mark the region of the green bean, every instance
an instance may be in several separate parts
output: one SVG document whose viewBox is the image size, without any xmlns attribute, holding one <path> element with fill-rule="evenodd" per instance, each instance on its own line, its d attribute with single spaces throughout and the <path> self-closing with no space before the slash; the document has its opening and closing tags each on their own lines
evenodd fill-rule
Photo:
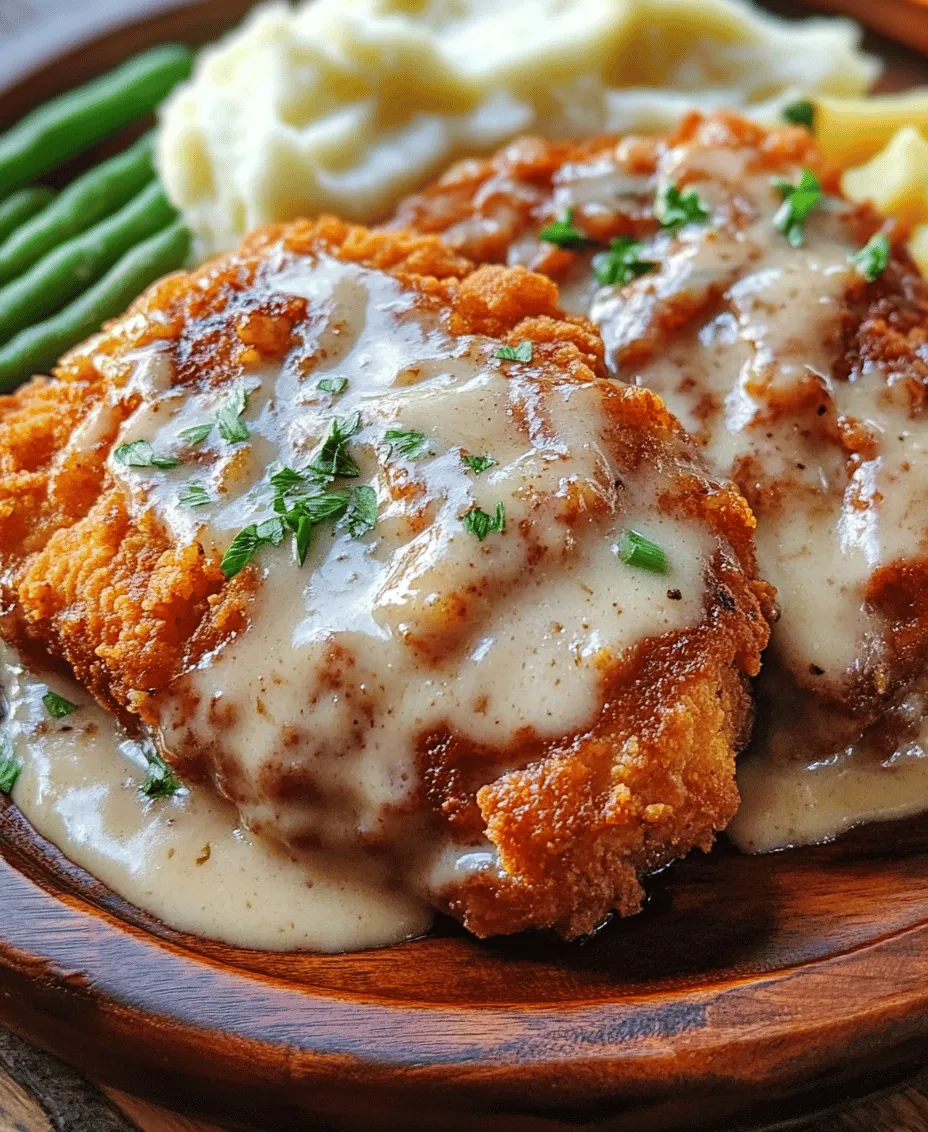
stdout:
<svg viewBox="0 0 928 1132">
<path fill-rule="evenodd" d="M 22 273 L 51 249 L 86 230 L 121 207 L 153 178 L 152 149 L 152 134 L 147 134 L 129 149 L 83 175 L 62 191 L 55 202 L 28 222 L 21 225 L 0 247 L 0 285 Z"/>
<path fill-rule="evenodd" d="M 0 289 L 0 343 L 64 305 L 103 275 L 130 247 L 153 234 L 175 219 L 177 214 L 158 181 L 154 181 L 124 207 L 92 228 L 52 251 L 21 276 Z"/>
<path fill-rule="evenodd" d="M 0 203 L 0 242 L 5 241 L 15 230 L 48 205 L 55 195 L 51 189 L 40 187 L 19 190 Z"/>
<path fill-rule="evenodd" d="M 188 76 L 192 67 L 193 53 L 182 45 L 165 45 L 137 55 L 116 69 L 85 85 L 48 102 L 25 116 L 20 122 L 0 138 L 0 196 L 25 185 L 41 174 L 153 110 L 177 83 Z"/>
<path fill-rule="evenodd" d="M 48 370 L 64 352 L 98 330 L 105 321 L 118 315 L 149 285 L 164 274 L 182 267 L 188 257 L 191 241 L 190 231 L 178 220 L 128 251 L 104 277 L 71 304 L 47 320 L 23 331 L 0 349 L 0 393 L 9 392 L 33 373 Z"/>
</svg>

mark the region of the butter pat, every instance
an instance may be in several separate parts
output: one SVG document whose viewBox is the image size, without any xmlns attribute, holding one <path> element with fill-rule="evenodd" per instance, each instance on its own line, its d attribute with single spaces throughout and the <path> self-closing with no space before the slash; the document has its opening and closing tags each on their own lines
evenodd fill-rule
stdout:
<svg viewBox="0 0 928 1132">
<path fill-rule="evenodd" d="M 295 6 L 277 3 L 258 8 L 239 30 L 201 54 L 193 76 L 165 105 L 158 134 L 157 165 L 167 191 L 196 235 L 201 255 L 233 247 L 245 232 L 260 224 L 329 211 L 363 223 L 387 218 L 400 197 L 458 158 L 494 149 L 522 132 L 566 138 L 634 128 L 666 128 L 690 107 L 748 106 L 759 109 L 788 93 L 862 94 L 876 74 L 876 65 L 859 51 L 859 30 L 847 21 L 815 20 L 790 25 L 737 0 L 459 0 L 315 0 Z"/>
</svg>

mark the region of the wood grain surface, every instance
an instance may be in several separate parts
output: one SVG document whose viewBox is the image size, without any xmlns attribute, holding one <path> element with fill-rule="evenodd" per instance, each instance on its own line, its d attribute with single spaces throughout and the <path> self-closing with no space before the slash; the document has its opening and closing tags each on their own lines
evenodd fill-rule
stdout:
<svg viewBox="0 0 928 1132">
<path fill-rule="evenodd" d="M 179 1115 L 114 1089 L 99 1089 L 79 1079 L 61 1062 L 37 1051 L 6 1032 L 0 1030 L 0 1132 L 172 1132 L 224 1132 L 219 1126 Z M 928 1132 L 928 1099 L 923 1092 L 912 1087 L 900 1093 L 796 1125 L 797 1132 Z M 35 1065 L 41 1062 L 46 1066 L 36 1081 Z M 23 1062 L 33 1068 L 25 1070 Z"/>
<path fill-rule="evenodd" d="M 924 982 L 928 1009 L 928 935 L 923 945 L 926 968 L 916 964 L 914 934 L 928 914 L 921 892 L 928 873 L 928 827 L 909 826 L 888 849 L 876 833 L 797 857 L 779 879 L 766 865 L 724 854 L 689 863 L 655 893 L 653 908 L 617 942 L 607 936 L 580 959 L 554 965 L 544 944 L 530 944 L 516 953 L 492 944 L 480 950 L 457 934 L 416 945 L 412 963 L 391 965 L 366 956 L 351 957 L 340 965 L 324 959 L 313 968 L 315 981 L 335 996 L 348 984 L 365 995 L 422 997 L 419 981 L 427 971 L 433 1007 L 453 998 L 459 967 L 467 965 L 489 1029 L 502 987 L 510 1002 L 530 1004 L 538 993 L 576 1006 L 596 997 L 616 971 L 643 995 L 657 979 L 685 988 L 708 970 L 738 991 L 742 983 L 791 962 L 796 970 L 833 957 L 834 970 L 819 1004 L 824 1016 L 854 995 L 854 981 L 842 982 L 841 963 L 859 971 L 854 954 L 870 949 L 875 954 L 867 978 L 890 989 L 911 979 L 910 1001 Z M 138 1088 L 165 1108 L 111 1088 L 102 1088 L 9 1032 L 0 1030 L 0 1132 L 219 1132 L 218 1126 L 169 1113 L 177 1095 L 161 1083 L 162 1067 L 154 1056 Z M 167 38 L 171 20 L 162 15 L 172 0 L 0 0 L 0 88 L 41 56 L 139 12 L 155 13 Z M 24 1027 L 78 1063 L 103 1067 L 120 1061 L 119 1048 L 92 1049 L 99 1035 L 81 1012 L 92 991 L 76 979 L 65 947 L 69 918 L 80 914 L 73 890 L 64 887 L 44 911 L 48 948 L 58 966 L 32 972 L 31 977 L 70 986 L 72 998 L 49 995 L 21 1014 Z M 928 1100 L 924 1091 L 910 1088 L 797 1125 L 807 1132 L 928 1132 Z M 857 0 L 857 14 L 928 51 L 928 0 Z M 76 80 L 144 45 L 149 32 L 109 36 L 97 61 L 73 56 L 71 68 Z M 189 1060 L 192 1075 L 209 1060 L 209 1032 L 171 1048 L 169 1034 L 159 1056 Z M 24 885 L 19 906 L 12 871 L 0 920 L 39 907 L 27 889 L 39 865 L 21 865 Z M 682 941 L 672 955 L 660 954 L 659 919 L 673 905 Z M 888 1008 L 884 1025 L 912 1035 L 913 1048 L 924 1048 L 921 1021 L 900 1009 L 897 1019 Z M 301 961 L 282 956 L 265 966 L 267 977 L 280 983 L 299 976 Z M 891 84 L 904 86 L 926 72 L 920 61 L 898 56 Z M 848 1049 L 867 1066 L 873 1037 L 864 1030 L 848 1036 Z M 87 946 L 97 950 L 99 981 L 107 972 L 107 947 L 113 940 L 102 929 Z M 47 76 L 24 90 L 21 107 L 49 92 L 56 76 Z M 821 1080 L 823 1104 L 858 1086 Z M 799 1041 L 784 1030 L 784 1044 L 775 1054 L 784 1062 L 798 1056 Z M 718 868 L 725 869 L 727 891 L 737 896 L 737 915 L 719 895 Z M 0 814 L 0 841 L 16 846 L 9 812 Z M 23 986 L 0 979 L 0 1010 Z M 494 1126 L 505 1132 L 537 1127 L 518 1117 Z M 232 957 L 237 971 L 257 971 L 256 961 L 242 953 Z M 286 1127 L 324 1130 L 325 1124 L 303 1116 Z M 199 952 L 202 967 L 224 960 L 206 944 Z M 772 980 L 766 1008 L 786 1010 Z M 128 963 L 147 956 L 130 948 L 110 952 Z M 852 8 L 855 0 L 822 0 L 825 8 Z M 272 1014 L 282 1000 L 270 993 L 260 1008 Z M 93 895 L 112 923 L 113 902 Z M 420 1034 L 409 1033 L 410 1048 L 426 1049 Z M 193 26 L 193 38 L 207 38 L 211 26 Z M 914 1067 L 903 1059 L 897 1066 L 900 1078 Z M 24 925 L 19 942 L 35 945 Z M 378 1128 L 376 1108 L 371 1108 L 370 1128 Z M 879 908 L 878 924 L 868 910 Z"/>
</svg>

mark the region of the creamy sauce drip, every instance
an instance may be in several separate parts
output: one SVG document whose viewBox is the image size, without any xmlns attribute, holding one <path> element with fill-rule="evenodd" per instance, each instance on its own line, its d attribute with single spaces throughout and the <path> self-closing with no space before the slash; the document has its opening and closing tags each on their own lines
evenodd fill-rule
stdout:
<svg viewBox="0 0 928 1132">
<path fill-rule="evenodd" d="M 134 905 L 156 916 L 171 928 L 249 948 L 333 952 L 379 946 L 426 932 L 432 916 L 423 902 L 388 884 L 371 860 L 356 865 L 304 854 L 297 862 L 243 829 L 233 806 L 207 789 L 186 790 L 170 799 L 149 800 L 139 791 L 147 776 L 144 747 L 120 732 L 113 717 L 93 703 L 85 690 L 56 674 L 45 681 L 26 670 L 9 647 L 0 642 L 0 687 L 5 701 L 2 731 L 23 768 L 13 792 L 13 800 L 38 833 L 56 845 L 73 861 Z M 51 720 L 40 701 L 49 687 L 80 707 L 61 721 Z"/>
<path fill-rule="evenodd" d="M 413 298 L 389 277 L 328 259 L 278 276 L 274 288 L 311 299 L 313 312 L 303 351 L 325 358 L 304 381 L 293 364 L 263 375 L 253 398 L 256 437 L 249 463 L 212 515 L 200 508 L 197 539 L 221 550 L 242 523 L 272 515 L 263 472 L 273 460 L 300 468 L 325 435 L 333 414 L 332 400 L 314 387 L 326 375 L 348 378 L 337 414 L 361 413 L 363 426 L 350 445 L 362 475 L 380 493 L 378 527 L 358 542 L 339 529 L 317 533 L 304 570 L 297 568 L 288 545 L 262 552 L 262 580 L 250 629 L 182 682 L 173 706 L 167 708 L 161 739 L 169 751 L 216 742 L 216 710 L 233 710 L 219 740 L 235 771 L 221 782 L 250 827 L 292 845 L 316 844 L 341 851 L 360 840 L 406 857 L 423 857 L 416 757 L 419 737 L 444 728 L 473 743 L 505 748 L 524 728 L 555 739 L 596 718 L 602 661 L 646 636 L 684 627 L 702 616 L 705 551 L 699 532 L 656 514 L 657 477 L 646 477 L 625 494 L 626 511 L 577 530 L 559 522 L 572 481 L 601 497 L 608 480 L 596 425 L 602 416 L 595 385 L 542 397 L 492 359 L 497 344 L 477 338 L 451 340 L 437 318 L 413 309 Z M 614 543 L 626 525 L 640 527 L 670 549 L 676 581 L 618 567 Z M 170 399 L 150 402 L 127 427 L 126 436 L 148 435 L 159 450 L 201 410 L 184 393 L 174 413 Z M 423 432 L 429 449 L 420 459 L 386 458 L 405 490 L 391 494 L 381 474 L 385 436 L 390 427 Z M 479 542 L 461 520 L 475 504 L 492 515 L 499 500 L 505 504 L 507 533 Z M 157 488 L 151 497 L 178 539 L 186 536 L 188 522 Z M 529 544 L 515 533 L 522 519 L 530 519 L 536 544 L 547 551 L 542 566 L 531 568 Z M 461 453 L 490 454 L 498 463 L 479 477 L 466 470 Z M 514 410 L 527 414 L 529 436 L 515 424 Z M 684 600 L 667 600 L 668 584 L 677 584 Z"/>
<path fill-rule="evenodd" d="M 310 301 L 297 346 L 281 365 L 246 372 L 248 441 L 231 444 L 216 430 L 176 469 L 128 466 L 111 456 L 109 466 L 136 512 L 152 509 L 176 542 L 222 554 L 242 527 L 274 516 L 271 466 L 306 467 L 335 419 L 360 414 L 360 427 L 348 443 L 360 475 L 337 481 L 336 489 L 371 485 L 379 497 L 376 528 L 355 539 L 342 523 L 315 528 L 305 566 L 299 567 L 288 539 L 260 550 L 249 626 L 179 679 L 160 701 L 159 747 L 213 771 L 224 800 L 199 790 L 159 804 L 140 801 L 130 749 L 99 710 L 83 706 L 65 734 L 28 714 L 36 694 L 11 659 L 6 665 L 17 751 L 25 767 L 14 798 L 39 831 L 116 890 L 174 926 L 248 945 L 346 950 L 406 938 L 426 926 L 425 908 L 473 872 L 501 867 L 488 840 L 440 831 L 423 794 L 420 758 L 425 737 L 446 733 L 490 752 L 485 781 L 518 767 L 525 735 L 556 743 L 592 725 L 601 713 L 604 668 L 642 640 L 695 625 L 704 617 L 708 563 L 718 544 L 704 527 L 663 514 L 658 499 L 674 482 L 676 467 L 646 466 L 616 480 L 601 382 L 552 384 L 531 367 L 496 360 L 497 341 L 455 336 L 392 277 L 325 257 L 285 264 L 263 285 Z M 215 417 L 229 390 L 172 386 L 169 356 L 155 347 L 136 356 L 130 387 L 143 395 L 112 448 L 144 439 L 161 456 L 188 450 L 181 432 Z M 670 573 L 659 575 L 623 566 L 617 553 L 622 532 L 630 526 L 658 542 L 668 553 Z M 491 515 L 505 506 L 505 529 L 478 541 L 463 519 L 475 505 Z M 389 428 L 423 433 L 422 451 L 411 457 L 388 445 Z M 211 503 L 191 509 L 179 497 L 192 484 L 204 489 Z M 494 466 L 475 476 L 463 454 L 491 455 Z M 348 379 L 339 395 L 317 388 L 323 378 Z M 71 439 L 92 448 L 100 422 Z"/>
<path fill-rule="evenodd" d="M 670 182 L 695 188 L 712 215 L 710 224 L 685 227 L 675 240 L 662 232 L 646 240 L 639 257 L 660 263 L 660 270 L 625 287 L 599 287 L 591 268 L 592 251 L 580 257 L 560 286 L 565 308 L 590 316 L 602 332 L 614 374 L 657 391 L 704 448 L 711 467 L 761 489 L 756 537 L 760 574 L 777 587 L 781 614 L 767 656 L 801 688 L 844 696 L 855 681 L 883 679 L 884 625 L 864 599 L 874 569 L 925 554 L 928 481 L 928 420 L 911 411 L 905 383 L 892 383 L 870 362 L 846 380 L 833 377 L 840 346 L 839 327 L 844 301 L 856 271 L 849 258 L 858 249 L 847 221 L 850 205 L 828 198 L 810 215 L 803 248 L 792 248 L 772 223 L 782 201 L 768 173 L 751 171 L 752 152 L 689 144 L 666 154 L 651 179 L 627 173 L 627 142 L 589 163 L 563 166 L 546 201 L 532 200 L 535 216 L 574 207 L 581 223 L 605 215 L 642 216 Z M 928 808 L 920 755 L 911 755 L 911 727 L 899 749 L 877 750 L 869 736 L 803 757 L 810 747 L 809 722 L 767 672 L 764 691 L 773 718 L 738 777 L 745 799 L 734 833 L 740 844 L 769 848 L 826 839 L 864 820 Z M 678 303 L 697 313 L 651 352 L 646 341 L 663 306 Z M 853 468 L 834 434 L 854 428 L 866 434 L 873 447 Z M 511 244 L 510 263 L 537 264 L 546 255 L 533 230 Z M 809 396 L 821 402 L 820 428 L 807 408 Z M 469 237 L 477 238 L 487 219 L 474 217 Z M 796 416 L 778 406 L 805 397 Z M 504 175 L 493 180 L 494 194 L 504 196 Z M 902 805 L 905 782 L 911 787 L 911 805 Z"/>
<path fill-rule="evenodd" d="M 906 818 L 928 811 L 928 731 L 925 688 L 913 689 L 890 713 L 902 736 L 890 754 L 866 738 L 821 757 L 803 757 L 802 737 L 787 727 L 770 727 L 755 748 L 740 760 L 737 779 L 744 801 L 726 833 L 743 852 L 760 853 L 829 841 L 860 824 Z"/>
</svg>

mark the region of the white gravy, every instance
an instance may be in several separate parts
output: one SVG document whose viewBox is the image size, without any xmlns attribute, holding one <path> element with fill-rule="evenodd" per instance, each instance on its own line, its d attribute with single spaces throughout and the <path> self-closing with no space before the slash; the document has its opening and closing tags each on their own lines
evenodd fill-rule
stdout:
<svg viewBox="0 0 928 1132">
<path fill-rule="evenodd" d="M 100 712 L 86 707 L 66 720 L 72 732 L 23 725 L 16 744 L 25 768 L 14 797 L 41 832 L 119 892 L 176 926 L 252 945 L 343 950 L 401 939 L 422 931 L 437 893 L 474 870 L 500 867 L 489 841 L 436 833 L 420 793 L 422 737 L 444 733 L 502 753 L 503 766 L 488 765 L 487 782 L 515 767 L 504 757 L 528 733 L 557 740 L 593 723 L 600 713 L 603 664 L 642 640 L 699 623 L 705 613 L 707 564 L 717 545 L 705 527 L 663 515 L 657 500 L 670 483 L 671 468 L 643 467 L 615 482 L 600 383 L 546 384 L 534 368 L 495 359 L 498 342 L 478 337 L 455 338 L 392 277 L 325 257 L 284 266 L 266 286 L 311 300 L 298 347 L 281 366 L 246 373 L 248 440 L 230 445 L 216 431 L 176 469 L 109 464 L 135 510 L 152 508 L 180 546 L 195 540 L 221 556 L 241 528 L 274 516 L 268 470 L 273 463 L 304 469 L 338 417 L 362 419 L 348 446 L 360 472 L 336 487 L 373 486 L 379 500 L 376 528 L 354 539 L 341 523 L 316 528 L 302 569 L 289 539 L 258 551 L 259 580 L 246 629 L 205 658 L 160 700 L 159 744 L 167 751 L 205 761 L 250 834 L 239 831 L 231 808 L 198 792 L 160 804 L 140 802 L 132 771 Z M 133 386 L 145 395 L 115 445 L 147 440 L 158 455 L 185 451 L 182 431 L 213 417 L 229 390 L 172 388 L 166 355 L 151 350 L 138 356 Z M 622 532 L 631 527 L 661 543 L 671 570 L 662 576 L 622 565 L 616 552 Z M 492 516 L 505 506 L 505 528 L 480 542 L 463 521 L 475 504 Z M 413 456 L 386 450 L 391 427 L 424 434 L 422 451 Z M 196 508 L 181 506 L 178 494 L 195 483 L 212 502 Z M 493 466 L 477 475 L 462 460 L 464 453 L 493 456 Z M 317 388 L 323 378 L 348 380 L 338 395 Z M 300 859 L 299 865 L 265 847 L 265 839 Z M 84 718 L 95 720 L 97 736 L 79 729 Z M 197 865 L 206 841 L 212 846 L 208 862 Z"/>
<path fill-rule="evenodd" d="M 782 202 L 769 174 L 749 170 L 748 153 L 694 143 L 669 152 L 652 178 L 631 177 L 623 167 L 626 142 L 594 161 L 566 165 L 557 173 L 548 205 L 553 215 L 574 207 L 580 224 L 605 212 L 644 210 L 671 182 L 696 189 L 712 215 L 710 224 L 687 226 L 674 241 L 663 232 L 645 242 L 639 258 L 658 262 L 660 269 L 623 288 L 597 286 L 587 252 L 561 283 L 564 306 L 592 318 L 602 332 L 614 374 L 657 391 L 702 445 L 712 468 L 745 482 L 744 462 L 752 461 L 759 489 L 782 493 L 782 505 L 760 503 L 756 536 L 760 574 L 777 587 L 781 614 L 767 655 L 803 689 L 844 694 L 851 680 L 882 681 L 884 626 L 864 598 L 872 571 L 928 550 L 928 416 L 910 411 L 906 388 L 869 362 L 847 380 L 835 379 L 842 305 L 857 272 L 849 257 L 859 249 L 844 220 L 849 204 L 828 198 L 810 215 L 802 248 L 791 247 L 772 221 Z M 745 802 L 732 833 L 743 846 L 769 849 L 827 839 L 862 821 L 928 809 L 923 756 L 910 748 L 911 734 L 897 751 L 875 751 L 867 738 L 807 757 L 808 733 L 767 682 L 772 738 L 763 738 L 738 775 Z M 662 303 L 692 303 L 697 315 L 650 353 L 646 342 Z M 873 448 L 852 467 L 834 433 L 854 427 L 867 436 Z M 547 254 L 532 230 L 511 244 L 509 262 L 536 263 Z M 806 389 L 820 401 L 820 419 L 805 405 L 796 417 L 768 414 L 771 408 Z M 467 239 L 479 239 L 484 218 L 474 217 L 460 249 L 467 255 Z M 502 196 L 506 187 L 496 178 L 492 188 Z"/>
<path fill-rule="evenodd" d="M 249 948 L 333 952 L 379 946 L 426 932 L 432 915 L 423 902 L 395 888 L 391 891 L 370 861 L 354 869 L 310 854 L 294 860 L 243 829 L 234 808 L 207 788 L 187 789 L 171 798 L 150 801 L 140 792 L 148 770 L 143 746 L 121 732 L 112 716 L 95 704 L 83 688 L 57 675 L 42 679 L 26 670 L 9 647 L 0 642 L 0 684 L 5 698 L 3 732 L 23 768 L 11 796 L 32 826 L 70 859 L 134 905 L 156 916 L 171 928 Z M 63 720 L 51 719 L 40 701 L 50 688 L 79 707 Z"/>
<path fill-rule="evenodd" d="M 852 747 L 819 760 L 772 759 L 762 751 L 755 751 L 742 758 L 737 774 L 743 804 L 725 833 L 745 853 L 762 853 L 827 842 L 855 827 L 865 823 L 903 819 L 928 811 L 928 728 L 919 742 L 905 746 L 883 761 L 868 752 Z"/>
</svg>

